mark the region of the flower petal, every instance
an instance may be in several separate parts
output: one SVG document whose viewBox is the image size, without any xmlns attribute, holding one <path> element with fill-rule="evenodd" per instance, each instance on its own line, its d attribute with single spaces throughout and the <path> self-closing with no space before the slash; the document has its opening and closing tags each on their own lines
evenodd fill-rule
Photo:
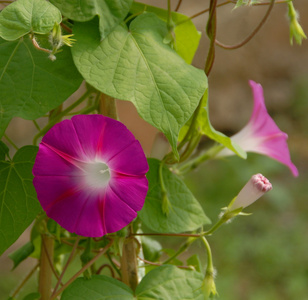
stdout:
<svg viewBox="0 0 308 300">
<path fill-rule="evenodd" d="M 51 130 L 49 130 L 43 138 L 42 141 L 43 144 L 46 144 L 57 150 L 70 156 L 77 159 L 82 160 L 85 156 L 75 129 L 71 120 L 63 120 L 63 121 L 53 126 Z"/>
<path fill-rule="evenodd" d="M 103 221 L 100 209 L 100 202 L 103 195 L 91 193 L 92 194 L 80 189 L 72 183 L 70 176 L 36 176 L 33 182 L 36 189 L 38 197 L 43 208 L 46 212 L 47 216 L 53 219 L 64 228 L 79 235 L 95 237 L 99 237 L 106 234 L 103 227 Z"/>
<path fill-rule="evenodd" d="M 49 146 L 42 143 L 39 146 L 39 150 L 34 164 L 33 171 L 34 176 L 41 175 L 39 176 L 60 175 L 70 175 L 74 173 L 78 168 L 77 163 L 71 158 L 67 156 L 66 160 L 62 155 L 62 157 L 56 152 L 48 147 Z"/>
<path fill-rule="evenodd" d="M 146 176 L 138 177 L 117 176 L 110 181 L 110 187 L 117 196 L 121 199 L 131 208 L 135 211 L 140 211 L 143 207 L 148 188 L 148 182 Z"/>
<path fill-rule="evenodd" d="M 145 174 L 148 170 L 148 164 L 139 141 L 135 140 L 135 141 L 125 148 L 115 156 L 108 161 L 108 165 L 110 169 L 118 173 L 135 176 L 140 176 Z"/>
<path fill-rule="evenodd" d="M 121 199 L 115 194 L 111 188 L 108 188 L 106 192 L 106 196 L 104 200 L 104 218 L 106 230 L 109 233 L 115 232 L 121 229 L 127 225 L 137 217 L 137 213 L 132 209 Z"/>
<path fill-rule="evenodd" d="M 73 124 L 79 138 L 81 146 L 88 157 L 92 159 L 98 158 L 107 161 L 125 148 L 135 141 L 135 137 L 131 133 L 126 127 L 126 126 L 119 122 L 110 118 L 100 115 L 79 115 L 72 118 Z"/>
</svg>

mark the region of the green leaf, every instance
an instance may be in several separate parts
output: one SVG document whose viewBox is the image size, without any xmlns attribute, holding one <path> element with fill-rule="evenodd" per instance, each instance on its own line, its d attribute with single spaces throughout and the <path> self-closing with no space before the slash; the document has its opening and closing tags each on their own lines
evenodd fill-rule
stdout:
<svg viewBox="0 0 308 300">
<path fill-rule="evenodd" d="M 11 42 L 0 39 L 0 137 L 2 136 L 12 117 L 17 116 L 26 119 L 35 119 L 55 108 L 67 99 L 80 86 L 82 79 L 75 67 L 68 47 L 63 48 L 63 51 L 57 55 L 57 60 L 53 62 L 48 59 L 46 53 L 41 52 L 34 48 L 29 38 L 23 38 L 17 41 Z"/>
<path fill-rule="evenodd" d="M 61 13 L 55 6 L 44 0 L 19 0 L 12 3 L 2 10 L 0 14 L 0 36 L 4 39 L 9 41 L 13 41 L 31 32 L 39 34 L 45 34 L 51 31 L 55 23 L 60 23 L 62 19 Z"/>
<path fill-rule="evenodd" d="M 151 261 L 157 261 L 161 254 L 162 247 L 160 243 L 157 241 L 149 237 L 145 236 L 141 236 L 142 247 L 143 253 L 145 259 Z"/>
<path fill-rule="evenodd" d="M 28 242 L 20 248 L 16 250 L 8 255 L 11 260 L 12 258 L 12 260 L 14 264 L 13 269 L 15 269 L 19 264 L 33 253 L 34 249 L 34 245 L 30 241 Z"/>
<path fill-rule="evenodd" d="M 24 300 L 39 300 L 41 295 L 39 294 L 41 293 L 36 292 L 32 292 L 34 293 L 31 293 L 27 295 L 22 299 Z"/>
<path fill-rule="evenodd" d="M 136 295 L 138 300 L 151 300 L 149 299 L 158 300 L 190 300 L 204 300 L 204 296 L 201 288 L 203 281 L 203 275 L 199 272 L 183 270 L 179 269 L 175 266 L 165 265 L 166 266 L 161 266 L 151 271 L 145 276 L 137 287 L 136 291 Z"/>
<path fill-rule="evenodd" d="M 88 83 L 104 93 L 118 99 L 131 101 L 135 106 L 143 119 L 163 132 L 171 144 L 174 152 L 178 156 L 176 147 L 179 130 L 188 120 L 197 106 L 207 86 L 207 80 L 204 72 L 189 65 L 173 50 L 162 42 L 167 33 L 166 24 L 152 13 L 144 13 L 131 22 L 129 32 L 125 25 L 116 27 L 112 33 L 101 43 L 97 29 L 97 19 L 87 23 L 77 23 L 74 28 L 75 37 L 77 41 L 72 50 L 74 60 L 77 67 Z"/>
<path fill-rule="evenodd" d="M 39 212 L 41 211 L 41 207 L 36 197 L 36 193 L 32 182 L 33 178 L 32 171 L 33 166 L 38 147 L 34 146 L 25 146 L 17 151 L 12 161 L 8 162 L 0 162 L 0 241 L 0 254 L 2 254 L 24 231 L 31 223 Z"/>
<path fill-rule="evenodd" d="M 128 286 L 121 282 L 113 278 L 102 275 L 95 275 L 90 279 L 78 278 L 71 284 L 65 290 L 62 295 L 61 300 L 90 300 L 88 299 L 95 300 L 131 300 L 135 299 L 131 290 Z"/>
<path fill-rule="evenodd" d="M 174 31 L 176 40 L 175 49 L 178 54 L 189 64 L 191 63 L 197 50 L 201 36 L 201 32 L 198 31 L 195 26 L 191 19 L 184 15 L 180 13 L 176 12 L 171 13 L 172 20 L 175 25 Z M 168 16 L 168 11 L 164 9 L 148 5 L 142 3 L 134 2 L 130 10 L 131 14 L 136 14 L 145 11 L 154 13 L 165 22 L 167 22 Z"/>
<path fill-rule="evenodd" d="M 75 0 L 51 0 L 50 2 L 59 8 L 64 16 L 75 21 L 82 22 L 88 21 L 92 19 L 96 16 L 100 17 L 99 18 L 99 27 L 100 31 L 101 39 L 105 38 L 112 30 L 116 26 L 121 23 L 128 13 L 133 0 L 89 0 L 85 1 Z"/>
<path fill-rule="evenodd" d="M 247 153 L 239 146 L 228 137 L 222 133 L 214 129 L 210 122 L 209 114 L 208 101 L 208 90 L 204 95 L 201 101 L 201 109 L 198 115 L 195 125 L 194 131 L 202 134 L 207 136 L 211 139 L 223 145 L 235 153 L 242 158 L 246 159 Z M 181 130 L 179 139 L 182 140 L 187 132 L 192 120 L 190 119 Z"/>
<path fill-rule="evenodd" d="M 187 265 L 189 265 L 194 267 L 196 271 L 201 272 L 202 270 L 202 265 L 200 260 L 199 255 L 195 254 L 193 255 L 187 259 Z"/>
<path fill-rule="evenodd" d="M 4 161 L 9 152 L 9 148 L 6 145 L 6 144 L 1 141 L 0 142 L 0 161 Z"/>
<path fill-rule="evenodd" d="M 168 215 L 164 214 L 162 210 L 162 194 L 159 175 L 160 160 L 152 159 L 147 160 L 150 168 L 147 176 L 149 183 L 149 188 L 143 209 L 139 212 L 139 216 L 145 225 L 154 231 L 161 233 L 177 233 L 196 230 L 205 224 L 209 224 L 211 222 L 204 213 L 202 207 L 181 179 L 164 166 L 162 172 L 164 184 L 167 191 L 167 195 L 171 206 Z"/>
</svg>

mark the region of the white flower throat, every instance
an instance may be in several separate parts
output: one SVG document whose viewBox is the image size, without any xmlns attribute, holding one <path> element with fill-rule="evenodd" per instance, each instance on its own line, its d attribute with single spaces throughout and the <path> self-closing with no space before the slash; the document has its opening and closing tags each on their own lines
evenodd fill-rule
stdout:
<svg viewBox="0 0 308 300">
<path fill-rule="evenodd" d="M 102 188 L 107 186 L 109 182 L 111 176 L 110 175 L 110 170 L 107 164 L 100 162 L 96 162 L 94 163 L 90 163 L 86 165 L 85 172 L 86 183 L 89 187 L 96 188 Z"/>
</svg>

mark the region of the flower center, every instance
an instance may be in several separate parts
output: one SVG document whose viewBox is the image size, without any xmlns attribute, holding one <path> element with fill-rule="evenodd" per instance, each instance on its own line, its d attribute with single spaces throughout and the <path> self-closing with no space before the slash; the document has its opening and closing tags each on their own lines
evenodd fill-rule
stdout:
<svg viewBox="0 0 308 300">
<path fill-rule="evenodd" d="M 107 186 L 109 182 L 110 178 L 110 172 L 109 167 L 104 163 L 100 162 L 97 162 L 93 163 L 89 163 L 86 168 L 85 170 L 86 174 L 86 184 L 91 187 L 94 188 L 103 188 Z"/>
</svg>

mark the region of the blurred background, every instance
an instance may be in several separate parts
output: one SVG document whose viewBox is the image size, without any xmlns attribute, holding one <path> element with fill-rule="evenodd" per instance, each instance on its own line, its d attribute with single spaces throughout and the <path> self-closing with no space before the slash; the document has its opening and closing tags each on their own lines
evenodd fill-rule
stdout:
<svg viewBox="0 0 308 300">
<path fill-rule="evenodd" d="M 288 142 L 292 160 L 299 170 L 299 177 L 295 179 L 286 167 L 269 158 L 249 153 L 247 161 L 234 156 L 224 160 L 207 162 L 186 178 L 186 182 L 202 205 L 207 215 L 215 222 L 222 206 L 226 206 L 253 174 L 261 172 L 273 183 L 273 190 L 246 210 L 254 214 L 247 217 L 238 217 L 230 224 L 224 226 L 208 239 L 212 247 L 214 264 L 218 271 L 216 284 L 221 300 L 308 300 L 308 145 L 308 41 L 304 40 L 302 46 L 290 45 L 287 15 L 287 4 L 276 4 L 269 19 L 257 35 L 245 46 L 236 50 L 224 50 L 217 47 L 215 63 L 209 78 L 209 97 L 211 122 L 216 129 L 229 135 L 234 134 L 244 126 L 250 117 L 253 102 L 248 80 L 251 79 L 262 84 L 268 111 L 282 131 L 287 132 L 289 136 Z M 226 44 L 236 44 L 244 39 L 258 24 L 267 10 L 267 6 L 242 7 L 232 11 L 234 4 L 229 4 L 219 8 L 217 13 L 218 27 L 217 39 Z M 7 299 L 8 295 L 22 280 L 35 262 L 30 259 L 11 272 L 13 264 L 6 255 L 21 246 L 29 237 L 28 230 L 13 246 L 0 257 L 0 300 Z M 118 101 L 119 116 L 141 142 L 148 155 L 155 136 L 156 130 L 141 120 L 130 102 Z M 6 132 L 20 147 L 27 144 L 31 144 L 35 129 L 31 122 L 15 118 Z M 196 26 L 202 33 L 200 45 L 193 64 L 203 70 L 209 43 L 204 31 L 208 15 L 204 14 L 194 19 Z M 183 0 L 179 11 L 190 17 L 208 7 L 208 1 L 200 0 Z M 294 5 L 301 15 L 300 22 L 304 30 L 308 35 L 308 0 L 293 0 Z M 166 8 L 167 0 L 147 0 L 142 2 Z M 204 257 L 202 245 L 196 244 L 192 250 L 200 253 Z M 172 1 L 172 9 L 176 7 L 178 1 Z M 26 295 L 28 287 L 22 292 Z M 32 284 L 37 284 L 34 277 Z"/>
</svg>

